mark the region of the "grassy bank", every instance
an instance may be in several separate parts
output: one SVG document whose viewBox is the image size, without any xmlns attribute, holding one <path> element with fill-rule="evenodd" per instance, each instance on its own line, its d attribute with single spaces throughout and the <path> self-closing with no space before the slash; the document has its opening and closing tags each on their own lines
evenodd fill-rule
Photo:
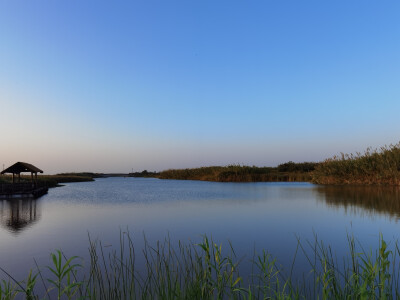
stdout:
<svg viewBox="0 0 400 300">
<path fill-rule="evenodd" d="M 217 166 L 186 169 L 174 169 L 163 171 L 158 175 L 159 178 L 164 179 L 199 180 L 225 182 L 254 182 L 271 181 L 275 182 L 284 181 L 309 181 L 317 184 L 332 185 L 400 185 L 400 142 L 399 144 L 382 147 L 374 150 L 369 147 L 364 153 L 348 154 L 342 154 L 318 163 L 309 162 L 299 163 L 289 162 L 282 164 L 277 167 L 262 167 L 233 165 L 227 166 Z"/>
<path fill-rule="evenodd" d="M 44 175 L 38 176 L 39 183 L 52 187 L 61 183 L 72 182 L 91 181 L 95 178 L 113 176 L 144 177 L 154 177 L 162 179 L 194 180 L 225 182 L 312 182 L 317 184 L 332 185 L 400 185 L 400 142 L 399 144 L 382 147 L 374 150 L 369 147 L 364 153 L 348 154 L 342 154 L 318 163 L 312 162 L 295 163 L 291 161 L 274 167 L 262 167 L 238 165 L 215 166 L 181 169 L 171 169 L 160 172 L 151 172 L 145 171 L 126 174 L 102 174 L 86 172 L 80 173 L 65 173 L 54 175 Z M 11 182 L 11 176 L 0 176 L 0 182 Z M 22 176 L 23 181 L 30 181 L 30 176 Z"/>
<path fill-rule="evenodd" d="M 46 175 L 38 175 L 37 178 L 38 185 L 43 186 L 51 187 L 55 187 L 62 183 L 75 182 L 79 182 L 92 181 L 94 180 L 92 176 L 84 175 L 80 173 L 72 173 L 68 174 Z M 12 175 L 2 175 L 0 178 L 0 183 L 12 183 Z M 21 175 L 21 182 L 31 182 L 31 176 Z"/>
<path fill-rule="evenodd" d="M 335 184 L 342 185 L 346 184 L 359 185 L 400 185 L 400 144 L 383 147 L 375 150 L 369 148 L 364 153 L 348 154 L 344 154 L 326 160 L 318 165 L 312 175 L 312 182 L 319 184 Z"/>
<path fill-rule="evenodd" d="M 291 162 L 288 163 L 282 164 L 275 168 L 271 167 L 261 167 L 236 165 L 222 166 L 216 166 L 186 169 L 172 169 L 161 172 L 158 177 L 162 179 L 198 180 L 224 182 L 258 182 L 287 181 L 311 181 L 311 172 L 315 167 L 316 163 L 302 163 L 298 164 Z"/>
<path fill-rule="evenodd" d="M 52 175 L 54 176 L 58 176 L 68 178 L 84 177 L 85 178 L 101 178 L 105 176 L 101 173 L 85 172 L 70 172 L 68 173 L 60 173 L 56 175 Z"/>
<path fill-rule="evenodd" d="M 84 262 L 77 257 L 68 258 L 60 251 L 51 254 L 49 266 L 28 272 L 26 280 L 16 282 L 6 270 L 1 269 L 4 278 L 0 284 L 0 299 L 12 299 L 24 297 L 28 299 L 318 299 L 392 299 L 400 297 L 398 260 L 400 252 L 398 244 L 393 242 L 390 250 L 382 237 L 377 242 L 378 250 L 365 252 L 352 238 L 348 238 L 349 246 L 349 255 L 341 260 L 339 265 L 332 249 L 318 240 L 303 245 L 299 241 L 297 255 L 305 255 L 309 263 L 309 272 L 305 273 L 300 281 L 292 279 L 292 272 L 285 271 L 273 257 L 266 251 L 254 256 L 250 261 L 253 266 L 252 273 L 246 282 L 240 275 L 240 265 L 247 262 L 236 257 L 231 245 L 227 251 L 206 237 L 198 244 L 185 245 L 181 243 L 174 245 L 168 239 L 153 246 L 146 242 L 143 251 L 146 271 L 138 272 L 135 263 L 136 253 L 130 235 L 125 233 L 121 235 L 119 249 L 106 250 L 100 242 L 89 241 L 90 262 Z M 36 292 L 40 289 L 43 291 L 40 295 Z"/>
</svg>

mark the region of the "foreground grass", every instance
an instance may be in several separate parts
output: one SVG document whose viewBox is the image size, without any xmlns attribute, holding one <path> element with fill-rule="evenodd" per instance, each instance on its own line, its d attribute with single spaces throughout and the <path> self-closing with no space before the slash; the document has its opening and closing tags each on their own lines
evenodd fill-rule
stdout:
<svg viewBox="0 0 400 300">
<path fill-rule="evenodd" d="M 374 150 L 369 147 L 364 153 L 348 154 L 344 154 L 326 160 L 318 165 L 312 175 L 314 183 L 321 184 L 332 184 L 373 185 L 400 185 L 400 142 L 399 144 L 382 147 Z"/>
<path fill-rule="evenodd" d="M 17 282 L 6 271 L 1 269 L 6 276 L 0 283 L 0 299 L 14 299 L 18 297 L 28 299 L 392 299 L 400 297 L 399 282 L 399 270 L 397 261 L 400 251 L 397 242 L 389 249 L 385 241 L 380 237 L 377 252 L 359 251 L 354 238 L 349 238 L 349 255 L 340 266 L 331 249 L 318 240 L 304 245 L 299 242 L 297 250 L 308 258 L 310 266 L 308 275 L 300 282 L 293 280 L 266 250 L 252 258 L 253 272 L 247 282 L 239 275 L 240 263 L 232 247 L 226 252 L 221 247 L 205 236 L 201 243 L 185 245 L 181 243 L 172 246 L 169 239 L 152 246 L 146 242 L 143 251 L 146 271 L 139 272 L 136 268 L 135 261 L 136 254 L 134 246 L 129 234 L 122 233 L 120 239 L 120 248 L 106 252 L 100 241 L 89 241 L 90 261 L 87 266 L 77 257 L 66 258 L 60 250 L 50 254 L 51 262 L 49 266 L 29 272 L 25 281 Z M 36 292 L 41 285 L 43 292 L 39 296 Z M 46 268 L 50 277 L 43 277 Z"/>
<path fill-rule="evenodd" d="M 267 167 L 245 166 L 237 165 L 204 167 L 188 169 L 172 169 L 161 172 L 158 176 L 161 179 L 199 180 L 207 181 L 228 182 L 251 182 L 296 181 L 311 181 L 311 172 L 315 167 L 316 163 L 297 163 L 289 162 L 275 167 Z"/>
</svg>

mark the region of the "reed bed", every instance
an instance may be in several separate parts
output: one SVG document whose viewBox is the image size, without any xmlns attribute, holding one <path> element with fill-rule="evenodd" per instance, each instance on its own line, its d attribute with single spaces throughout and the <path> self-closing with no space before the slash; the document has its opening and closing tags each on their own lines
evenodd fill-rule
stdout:
<svg viewBox="0 0 400 300">
<path fill-rule="evenodd" d="M 145 270 L 137 270 L 135 261 L 137 256 L 133 242 L 128 233 L 121 233 L 119 249 L 106 250 L 100 241 L 89 241 L 90 261 L 87 266 L 77 257 L 67 258 L 59 249 L 50 255 L 50 265 L 46 267 L 49 277 L 45 275 L 42 268 L 30 272 L 25 280 L 19 282 L 13 279 L 11 274 L 2 269 L 5 279 L 0 281 L 0 299 L 100 299 L 396 299 L 400 297 L 398 259 L 400 252 L 399 244 L 395 241 L 390 246 L 380 237 L 376 251 L 365 251 L 352 237 L 348 237 L 349 255 L 341 260 L 337 259 L 332 248 L 317 239 L 304 243 L 298 242 L 296 256 L 303 254 L 309 263 L 309 272 L 305 273 L 302 281 L 294 279 L 292 272 L 286 272 L 274 258 L 265 250 L 252 258 L 250 262 L 253 266 L 253 272 L 246 281 L 239 273 L 240 265 L 248 262 L 249 259 L 239 259 L 230 244 L 227 251 L 206 236 L 197 244 L 182 244 L 172 245 L 169 238 L 152 246 L 146 240 L 142 255 L 145 263 Z M 39 296 L 37 291 L 39 286 L 43 292 Z"/>
<path fill-rule="evenodd" d="M 272 167 L 267 167 L 245 166 L 240 165 L 218 166 L 205 167 L 188 169 L 172 169 L 161 172 L 158 177 L 161 179 L 197 180 L 224 182 L 270 182 L 293 181 L 310 181 L 311 179 L 312 163 L 306 163 L 298 164 L 290 162 L 285 164 L 281 165 L 276 168 Z M 306 168 L 302 168 L 303 164 L 309 164 Z"/>
<path fill-rule="evenodd" d="M 336 184 L 341 185 L 345 184 L 360 185 L 400 185 L 400 143 L 382 147 L 379 149 L 374 149 L 368 148 L 364 153 L 348 154 L 342 154 L 326 160 L 318 165 L 312 175 L 312 182 L 319 184 Z"/>
</svg>

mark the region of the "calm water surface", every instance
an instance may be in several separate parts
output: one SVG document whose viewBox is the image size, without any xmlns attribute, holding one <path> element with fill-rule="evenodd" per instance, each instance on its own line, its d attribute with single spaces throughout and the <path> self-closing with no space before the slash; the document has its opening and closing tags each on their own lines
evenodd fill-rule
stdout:
<svg viewBox="0 0 400 300">
<path fill-rule="evenodd" d="M 34 267 L 34 257 L 41 266 L 49 263 L 49 253 L 60 248 L 69 256 L 76 255 L 88 258 L 88 233 L 92 239 L 98 238 L 109 248 L 118 247 L 120 232 L 128 229 L 133 236 L 137 251 L 143 247 L 143 233 L 151 244 L 169 235 L 172 241 L 180 240 L 187 243 L 200 241 L 203 234 L 213 237 L 215 241 L 228 247 L 228 240 L 232 243 L 237 255 L 243 258 L 243 265 L 252 258 L 254 250 L 266 249 L 285 266 L 290 266 L 293 260 L 298 238 L 302 241 L 313 240 L 315 235 L 326 244 L 330 244 L 339 257 L 347 253 L 347 234 L 352 234 L 367 248 L 377 246 L 380 232 L 388 242 L 399 238 L 400 192 L 396 188 L 336 187 L 323 187 L 305 183 L 225 183 L 129 178 L 103 178 L 94 182 L 72 183 L 59 188 L 50 189 L 48 194 L 37 200 L 0 200 L 0 266 L 22 280 L 27 274 L 27 270 Z M 306 270 L 306 259 L 296 258 L 296 269 Z"/>
</svg>

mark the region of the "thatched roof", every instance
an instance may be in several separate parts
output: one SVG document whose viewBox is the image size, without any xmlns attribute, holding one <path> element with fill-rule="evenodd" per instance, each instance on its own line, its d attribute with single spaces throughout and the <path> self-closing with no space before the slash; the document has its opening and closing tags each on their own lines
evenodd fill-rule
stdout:
<svg viewBox="0 0 400 300">
<path fill-rule="evenodd" d="M 13 165 L 9 167 L 0 173 L 1 174 L 10 173 L 14 174 L 18 174 L 24 172 L 39 173 L 43 173 L 43 171 L 36 167 L 31 164 L 26 163 L 22 162 L 18 162 Z"/>
</svg>

